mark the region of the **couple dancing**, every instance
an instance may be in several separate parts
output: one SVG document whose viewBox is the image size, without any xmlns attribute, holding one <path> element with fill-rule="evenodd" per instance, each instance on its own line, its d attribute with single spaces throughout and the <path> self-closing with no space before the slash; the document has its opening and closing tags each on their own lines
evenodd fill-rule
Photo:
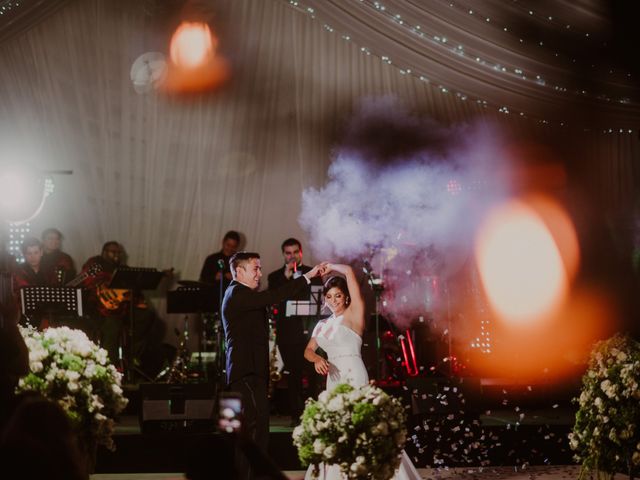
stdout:
<svg viewBox="0 0 640 480">
<path fill-rule="evenodd" d="M 335 272 L 344 276 L 333 276 L 326 281 L 323 292 L 325 304 L 333 314 L 328 318 L 317 323 L 304 354 L 305 358 L 314 364 L 315 369 L 319 374 L 327 375 L 327 391 L 342 383 L 347 383 L 355 387 L 367 384 L 369 380 L 367 372 L 361 356 L 362 337 L 365 325 L 365 308 L 359 285 L 351 266 L 325 262 L 319 265 L 319 274 L 326 275 Z M 408 480 L 421 478 L 405 452 L 403 451 L 400 465 L 393 480 Z M 329 480 L 340 480 L 344 478 L 338 465 L 320 467 L 320 479 Z M 327 353 L 328 360 L 317 354 L 316 351 L 319 347 Z M 305 479 L 313 478 L 311 465 L 305 474 Z"/>
</svg>

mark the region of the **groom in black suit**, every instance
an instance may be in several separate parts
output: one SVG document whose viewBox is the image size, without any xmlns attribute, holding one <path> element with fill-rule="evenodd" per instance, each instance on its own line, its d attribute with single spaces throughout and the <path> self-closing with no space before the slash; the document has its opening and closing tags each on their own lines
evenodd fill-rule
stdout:
<svg viewBox="0 0 640 480">
<path fill-rule="evenodd" d="M 262 274 L 259 253 L 239 252 L 231 257 L 230 263 L 233 280 L 225 292 L 222 307 L 222 318 L 226 343 L 226 364 L 227 390 L 241 393 L 244 410 L 245 432 L 267 453 L 269 426 L 269 405 L 268 400 L 269 358 L 268 325 L 265 308 L 308 289 L 310 279 L 319 274 L 321 266 L 317 266 L 298 278 L 275 289 L 260 292 L 256 291 L 259 285 Z"/>
</svg>

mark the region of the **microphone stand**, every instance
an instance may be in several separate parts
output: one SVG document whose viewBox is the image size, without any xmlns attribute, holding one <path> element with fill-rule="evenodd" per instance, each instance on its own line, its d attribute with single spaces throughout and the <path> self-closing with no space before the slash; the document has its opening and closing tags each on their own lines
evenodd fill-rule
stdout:
<svg viewBox="0 0 640 480">
<path fill-rule="evenodd" d="M 220 269 L 219 296 L 218 310 L 214 321 L 217 324 L 214 326 L 216 346 L 218 354 L 216 360 L 216 367 L 219 383 L 222 377 L 221 373 L 225 373 L 224 370 L 226 364 L 221 360 L 225 357 L 224 346 L 225 348 L 224 341 L 222 337 L 222 306 L 224 294 L 225 271 L 225 265 L 224 260 L 220 259 L 217 262 L 218 268 Z"/>
<path fill-rule="evenodd" d="M 380 356 L 381 349 L 380 330 L 380 307 L 381 295 L 384 290 L 384 287 L 380 279 L 376 278 L 368 261 L 364 261 L 363 271 L 368 278 L 368 282 L 374 293 L 375 299 L 374 314 L 375 330 L 376 344 L 375 342 L 376 362 L 376 379 L 380 380 L 381 359 Z"/>
</svg>

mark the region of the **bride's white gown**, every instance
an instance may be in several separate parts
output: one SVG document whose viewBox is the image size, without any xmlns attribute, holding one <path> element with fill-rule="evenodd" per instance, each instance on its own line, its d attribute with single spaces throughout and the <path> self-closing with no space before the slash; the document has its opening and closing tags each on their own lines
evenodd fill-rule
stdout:
<svg viewBox="0 0 640 480">
<path fill-rule="evenodd" d="M 330 365 L 326 389 L 331 390 L 340 383 L 347 383 L 357 387 L 368 383 L 368 374 L 361 357 L 362 338 L 350 328 L 342 324 L 343 315 L 337 317 L 332 316 L 316 325 L 312 335 L 318 344 L 327 354 Z M 393 479 L 398 480 L 422 479 L 408 457 L 403 450 L 400 465 Z M 337 465 L 327 466 L 323 464 L 320 468 L 319 478 L 325 480 L 341 480 L 345 478 Z M 312 479 L 310 466 L 305 475 L 305 479 Z"/>
</svg>

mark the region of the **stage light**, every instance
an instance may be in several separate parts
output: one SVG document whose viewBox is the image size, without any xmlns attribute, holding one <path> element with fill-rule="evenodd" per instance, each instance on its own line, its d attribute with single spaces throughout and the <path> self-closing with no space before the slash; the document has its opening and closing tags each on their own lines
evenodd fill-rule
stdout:
<svg viewBox="0 0 640 480">
<path fill-rule="evenodd" d="M 215 56 L 215 51 L 217 47 L 217 40 L 212 34 L 208 25 L 204 23 L 194 22 L 182 22 L 176 30 L 172 37 L 170 45 L 170 54 L 172 62 L 179 67 L 193 69 L 203 65 Z"/>
<path fill-rule="evenodd" d="M 460 194 L 462 190 L 462 186 L 461 185 L 457 180 L 453 179 L 452 179 L 448 181 L 447 186 L 447 192 L 452 195 L 456 195 Z"/>
<path fill-rule="evenodd" d="M 209 91 L 223 84 L 229 78 L 229 66 L 227 61 L 217 53 L 218 40 L 207 23 L 184 21 L 178 27 L 171 38 L 169 51 L 170 51 L 166 74 L 158 88 L 168 93 L 188 93 Z"/>
<path fill-rule="evenodd" d="M 559 208 L 541 197 L 533 197 L 525 199 L 514 200 L 498 207 L 492 211 L 482 226 L 476 240 L 476 259 L 482 283 L 489 302 L 498 315 L 506 322 L 523 325 L 542 320 L 558 309 L 567 295 L 570 281 L 577 267 L 578 249 L 575 233 L 569 219 Z"/>
<path fill-rule="evenodd" d="M 50 177 L 35 169 L 24 166 L 18 167 L 4 164 L 0 164 L 0 220 L 17 225 L 23 224 L 32 220 L 42 211 L 47 197 L 53 192 L 54 186 L 53 181 Z"/>
</svg>

